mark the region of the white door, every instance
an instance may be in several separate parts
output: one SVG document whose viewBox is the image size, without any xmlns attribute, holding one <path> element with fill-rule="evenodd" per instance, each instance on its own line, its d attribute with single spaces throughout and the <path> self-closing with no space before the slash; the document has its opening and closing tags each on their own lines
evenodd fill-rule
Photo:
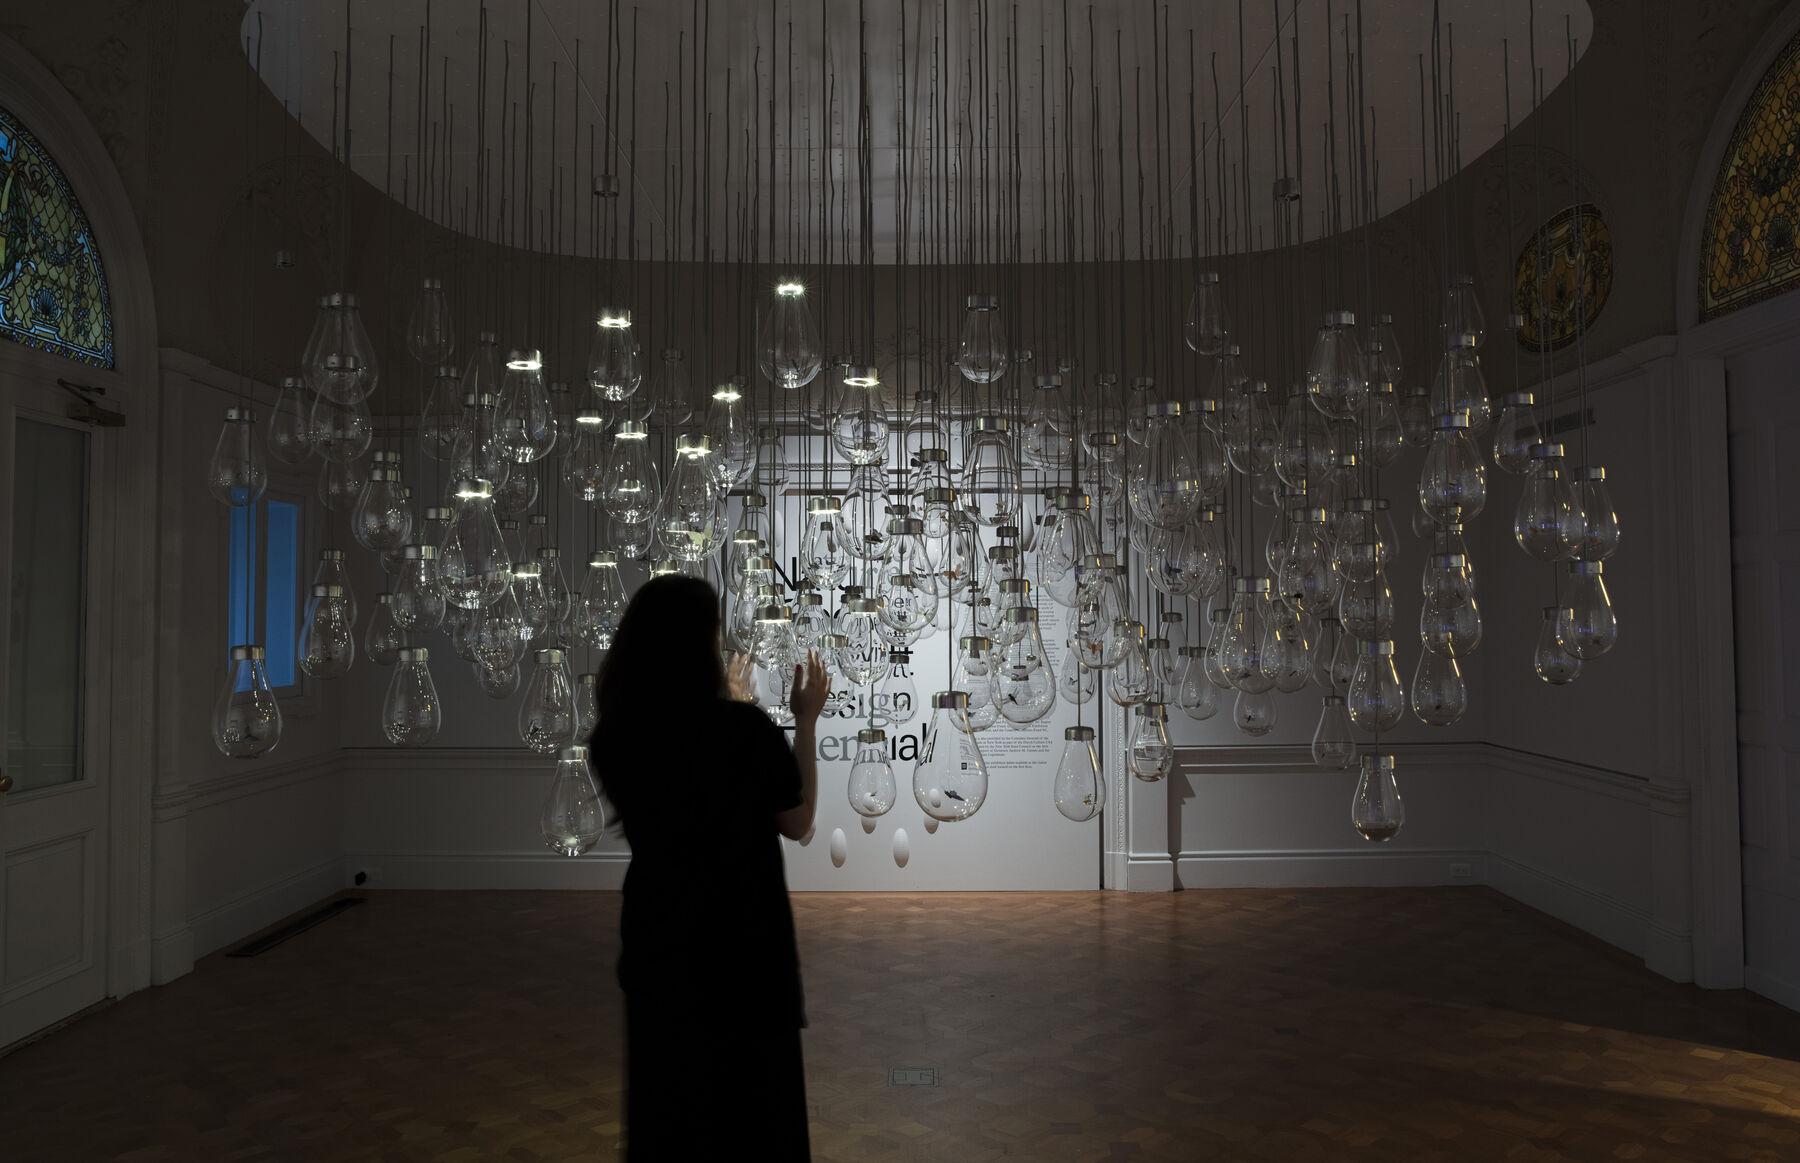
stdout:
<svg viewBox="0 0 1800 1163">
<path fill-rule="evenodd" d="M 110 620 L 89 579 L 110 577 L 93 501 L 104 478 L 103 433 L 65 419 L 65 393 L 12 379 L 0 381 L 0 577 L 7 578 L 6 617 L 0 626 L 0 719 L 4 724 L 5 753 L 0 772 L 0 1048 L 101 1000 L 106 990 L 107 743 L 105 737 Z"/>
</svg>

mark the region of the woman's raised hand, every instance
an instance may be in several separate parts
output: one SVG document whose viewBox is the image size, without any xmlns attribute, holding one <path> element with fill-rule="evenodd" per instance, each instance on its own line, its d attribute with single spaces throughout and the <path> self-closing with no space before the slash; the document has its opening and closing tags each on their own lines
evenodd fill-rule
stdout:
<svg viewBox="0 0 1800 1163">
<path fill-rule="evenodd" d="M 754 662 L 750 656 L 734 653 L 727 667 L 728 696 L 735 701 L 754 703 L 756 699 L 754 680 Z"/>
<path fill-rule="evenodd" d="M 814 722 L 821 714 L 831 689 L 831 680 L 825 664 L 816 650 L 809 650 L 805 662 L 796 666 L 793 686 L 789 701 L 797 721 Z"/>
</svg>

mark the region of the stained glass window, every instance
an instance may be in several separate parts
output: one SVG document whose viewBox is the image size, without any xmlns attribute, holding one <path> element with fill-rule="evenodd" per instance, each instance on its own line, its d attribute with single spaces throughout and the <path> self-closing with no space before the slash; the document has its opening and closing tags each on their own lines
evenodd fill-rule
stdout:
<svg viewBox="0 0 1800 1163">
<path fill-rule="evenodd" d="M 105 271 L 90 226 L 64 174 L 34 137 L 5 109 L 0 107 L 0 335 L 53 354 L 103 368 L 114 367 L 113 330 Z"/>
<path fill-rule="evenodd" d="M 1800 286 L 1800 256 L 1796 250 L 1796 234 L 1800 227 L 1800 38 L 1794 38 L 1771 65 L 1741 113 L 1725 153 L 1708 206 L 1703 233 L 1699 296 L 1702 321 Z"/>
</svg>

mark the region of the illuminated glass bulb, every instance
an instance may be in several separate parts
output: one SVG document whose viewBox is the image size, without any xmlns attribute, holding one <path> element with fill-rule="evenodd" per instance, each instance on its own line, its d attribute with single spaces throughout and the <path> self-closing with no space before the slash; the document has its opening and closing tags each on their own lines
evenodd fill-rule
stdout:
<svg viewBox="0 0 1800 1163">
<path fill-rule="evenodd" d="M 1464 413 L 1456 412 L 1439 418 L 1426 448 L 1418 486 L 1419 503 L 1426 515 L 1436 523 L 1467 523 L 1479 515 L 1485 505 L 1486 495 L 1485 466 L 1468 435 L 1469 423 Z"/>
<path fill-rule="evenodd" d="M 1359 780 L 1353 796 L 1352 824 L 1366 840 L 1378 842 L 1390 840 L 1399 833 L 1405 821 L 1405 811 L 1394 777 L 1395 758 L 1390 755 L 1364 755 L 1361 760 Z"/>
<path fill-rule="evenodd" d="M 367 399 L 379 382 L 379 367 L 374 346 L 363 323 L 356 294 L 337 292 L 325 296 L 321 314 L 323 328 L 312 351 L 310 368 L 306 369 L 309 384 L 321 397 L 340 404 L 349 404 Z"/>
<path fill-rule="evenodd" d="M 1064 701 L 1074 705 L 1084 705 L 1092 701 L 1098 692 L 1098 671 L 1081 664 L 1081 649 L 1075 643 L 1070 643 L 1058 668 L 1057 685 L 1058 694 Z"/>
<path fill-rule="evenodd" d="M 1311 755 L 1316 766 L 1328 770 L 1342 770 L 1356 757 L 1357 749 L 1352 732 L 1352 725 L 1347 709 L 1346 700 L 1342 695 L 1328 694 L 1321 699 L 1321 711 L 1311 745 Z"/>
<path fill-rule="evenodd" d="M 517 663 L 498 669 L 490 668 L 475 661 L 472 667 L 478 687 L 485 696 L 501 701 L 508 699 L 518 690 L 520 678 L 520 668 Z"/>
<path fill-rule="evenodd" d="M 685 447 L 678 447 L 660 511 L 656 520 L 658 542 L 677 559 L 695 561 L 704 559 L 716 548 L 723 533 L 718 501 L 721 490 L 711 456 L 710 439 L 702 437 Z"/>
<path fill-rule="evenodd" d="M 1573 485 L 1578 538 L 1574 545 L 1574 556 L 1582 561 L 1599 562 L 1610 557 L 1617 549 L 1620 539 L 1619 523 L 1606 483 L 1605 469 L 1597 466 L 1577 468 Z"/>
<path fill-rule="evenodd" d="M 321 679 L 336 679 L 347 673 L 355 659 L 354 619 L 344 587 L 336 584 L 315 584 L 312 588 L 312 600 L 308 605 L 307 618 L 299 639 L 299 667 L 309 676 Z"/>
<path fill-rule="evenodd" d="M 1393 644 L 1391 640 L 1363 641 L 1346 698 L 1351 719 L 1359 728 L 1379 732 L 1391 731 L 1399 722 L 1406 708 L 1406 694 L 1393 663 Z"/>
<path fill-rule="evenodd" d="M 1043 717 L 1053 707 L 1056 697 L 1055 680 L 1046 663 L 1047 654 L 1037 623 L 1037 610 L 1029 607 L 1016 607 L 1007 611 L 1006 622 L 1023 630 L 1016 638 L 1004 646 L 994 667 L 994 701 L 1000 714 L 1013 723 L 1026 724 Z"/>
<path fill-rule="evenodd" d="M 282 714 L 267 678 L 264 647 L 256 645 L 237 645 L 230 648 L 230 664 L 216 703 L 212 723 L 213 740 L 220 753 L 229 758 L 255 759 L 279 745 L 283 724 Z"/>
<path fill-rule="evenodd" d="M 776 284 L 773 296 L 760 304 L 756 322 L 756 337 L 759 371 L 777 387 L 788 390 L 798 389 L 810 383 L 818 373 L 823 363 L 823 350 L 812 314 L 807 303 L 804 285 L 796 278 L 784 278 Z"/>
<path fill-rule="evenodd" d="M 1269 585 L 1267 578 L 1239 578 L 1234 581 L 1233 596 L 1220 646 L 1220 665 L 1230 685 L 1235 689 L 1255 693 L 1266 692 L 1275 684 L 1265 673 L 1262 663 L 1262 652 L 1265 639 L 1264 611 Z"/>
<path fill-rule="evenodd" d="M 1413 714 L 1425 725 L 1450 726 L 1461 718 L 1468 706 L 1467 690 L 1454 650 L 1439 651 L 1427 648 L 1422 650 L 1414 675 L 1410 697 Z"/>
<path fill-rule="evenodd" d="M 1470 435 L 1479 435 L 1488 429 L 1492 420 L 1492 406 L 1472 336 L 1465 333 L 1454 338 L 1440 361 L 1431 386 L 1430 413 L 1438 419 L 1459 412 L 1467 414 Z"/>
<path fill-rule="evenodd" d="M 587 573 L 580 593 L 572 605 L 572 627 L 575 634 L 583 643 L 597 650 L 610 650 L 627 603 L 626 595 L 618 567 L 618 554 L 612 551 L 600 550 L 590 554 Z"/>
<path fill-rule="evenodd" d="M 873 700 L 878 712 L 886 715 L 893 724 L 902 725 L 914 720 L 918 710 L 917 686 L 912 671 L 912 655 L 904 650 L 889 651 L 887 674 L 880 682 Z"/>
<path fill-rule="evenodd" d="M 704 425 L 704 449 L 706 462 L 710 467 L 717 491 L 723 494 L 748 480 L 755 464 L 755 448 L 751 416 L 740 386 L 729 381 L 714 388 Z M 688 447 L 697 450 L 702 448 L 701 441 L 692 441 Z"/>
<path fill-rule="evenodd" d="M 559 855 L 576 856 L 590 850 L 603 834 L 606 821 L 600 790 L 588 764 L 588 747 L 572 744 L 561 749 L 551 787 L 541 813 L 541 832 L 548 847 Z"/>
<path fill-rule="evenodd" d="M 544 381 L 541 352 L 535 349 L 517 349 L 508 352 L 496 407 L 496 430 L 502 452 L 515 463 L 528 464 L 547 456 L 555 445 L 557 433 L 550 398 Z"/>
<path fill-rule="evenodd" d="M 1539 561 L 1565 560 L 1572 556 L 1582 539 L 1580 515 L 1576 508 L 1576 492 L 1563 471 L 1563 445 L 1539 443 L 1530 452 L 1530 468 L 1515 511 L 1513 528 L 1516 541 L 1527 555 Z"/>
<path fill-rule="evenodd" d="M 315 451 L 311 421 L 312 409 L 304 379 L 295 375 L 280 379 L 278 398 L 266 421 L 265 444 L 269 459 L 284 467 L 293 468 L 304 462 Z"/>
<path fill-rule="evenodd" d="M 1191 719 L 1202 721 L 1213 717 L 1218 711 L 1218 689 L 1207 677 L 1205 663 L 1206 647 L 1183 646 L 1178 648 L 1179 658 L 1175 684 L 1175 702 L 1179 709 Z"/>
<path fill-rule="evenodd" d="M 1233 723 L 1240 732 L 1255 737 L 1266 735 L 1278 724 L 1278 704 L 1272 691 L 1255 692 L 1238 690 L 1233 703 Z"/>
<path fill-rule="evenodd" d="M 1533 663 L 1534 671 L 1541 680 L 1557 687 L 1572 682 L 1580 676 L 1583 664 L 1581 659 L 1569 653 L 1563 646 L 1558 634 L 1559 606 L 1543 607 L 1541 626 L 1534 648 Z"/>
<path fill-rule="evenodd" d="M 887 643 L 880 630 L 881 621 L 876 598 L 850 598 L 845 601 L 836 631 L 845 641 L 837 650 L 837 661 L 840 672 L 847 681 L 859 686 L 867 686 L 881 676 L 888 651 Z"/>
<path fill-rule="evenodd" d="M 1495 466 L 1505 472 L 1516 474 L 1525 472 L 1531 467 L 1533 450 L 1543 441 L 1534 411 L 1534 394 L 1527 392 L 1518 392 L 1505 395 L 1494 429 L 1493 454 Z"/>
<path fill-rule="evenodd" d="M 447 603 L 469 609 L 483 608 L 511 589 L 513 563 L 506 550 L 492 502 L 489 483 L 482 480 L 462 480 L 455 487 L 456 504 L 438 550 L 439 587 Z"/>
<path fill-rule="evenodd" d="M 832 448 L 852 466 L 876 465 L 884 462 L 888 454 L 890 427 L 878 395 L 880 386 L 876 368 L 852 364 L 842 370 L 844 388 L 830 433 Z"/>
<path fill-rule="evenodd" d="M 639 362 L 639 347 L 633 331 L 630 311 L 619 308 L 607 308 L 597 314 L 594 334 L 588 355 L 587 376 L 591 388 L 602 400 L 615 402 L 625 400 L 637 392 L 643 374 Z"/>
<path fill-rule="evenodd" d="M 382 708 L 382 730 L 390 743 L 405 746 L 421 746 L 433 740 L 441 727 L 441 706 L 429 667 L 429 649 L 424 647 L 408 647 L 397 650 L 397 666 L 389 682 Z"/>
<path fill-rule="evenodd" d="M 1094 745 L 1095 730 L 1090 726 L 1073 726 L 1064 730 L 1065 744 L 1057 765 L 1053 786 L 1054 801 L 1059 812 L 1071 821 L 1084 822 L 1092 819 L 1100 813 L 1105 799 L 1105 781 Z"/>
<path fill-rule="evenodd" d="M 550 648 L 538 650 L 535 655 L 535 668 L 527 687 L 518 718 L 519 737 L 533 750 L 546 754 L 556 752 L 575 740 L 576 716 L 574 687 L 563 649 Z"/>
<path fill-rule="evenodd" d="M 800 548 L 801 568 L 814 587 L 821 591 L 828 591 L 841 585 L 849 575 L 851 561 L 839 542 L 838 518 L 841 512 L 840 502 L 835 498 L 814 497 L 807 502 L 807 524 Z"/>
<path fill-rule="evenodd" d="M 572 495 L 583 502 L 603 502 L 609 458 L 605 420 L 597 409 L 587 408 L 576 412 L 562 453 L 561 470 L 564 483 Z"/>
<path fill-rule="evenodd" d="M 224 424 L 208 466 L 208 486 L 216 500 L 229 506 L 250 506 L 260 500 L 267 487 L 267 469 L 255 437 L 255 412 L 248 408 L 226 408 Z"/>
<path fill-rule="evenodd" d="M 997 297 L 990 294 L 969 294 L 965 300 L 965 312 L 959 339 L 957 366 L 965 378 L 976 384 L 992 383 L 1002 378 L 1008 368 L 1009 350 Z"/>
<path fill-rule="evenodd" d="M 1557 639 L 1565 652 L 1580 660 L 1596 658 L 1612 649 L 1618 638 L 1618 623 L 1603 578 L 1604 565 L 1600 562 L 1575 561 L 1568 565 L 1568 588 L 1559 611 L 1556 626 Z"/>
<path fill-rule="evenodd" d="M 534 561 L 523 561 L 514 565 L 513 596 L 520 608 L 524 629 L 523 635 L 527 642 L 536 641 L 541 646 L 546 644 L 543 640 L 561 627 L 556 626 L 553 604 L 549 599 L 544 586 L 542 564 Z"/>
<path fill-rule="evenodd" d="M 1353 313 L 1345 310 L 1333 310 L 1325 315 L 1323 324 L 1316 333 L 1309 359 L 1306 377 L 1306 391 L 1314 406 L 1322 415 L 1336 419 L 1347 419 L 1361 413 L 1368 395 L 1368 369 L 1363 349 L 1358 337 Z"/>
<path fill-rule="evenodd" d="M 377 603 L 365 631 L 363 652 L 374 663 L 385 666 L 394 663 L 404 642 L 404 634 L 397 625 L 391 609 L 392 593 L 377 594 Z"/>
<path fill-rule="evenodd" d="M 1198 274 L 1191 294 L 1184 323 L 1184 338 L 1190 349 L 1201 355 L 1212 356 L 1218 355 L 1224 347 L 1227 335 L 1223 325 L 1222 294 L 1219 273 L 1212 271 L 1203 271 Z"/>
<path fill-rule="evenodd" d="M 1469 275 L 1455 275 L 1451 280 L 1446 293 L 1446 304 L 1441 325 L 1446 334 L 1453 336 L 1467 334 L 1473 338 L 1473 346 L 1479 347 L 1485 341 L 1485 317 L 1476 291 L 1473 277 Z"/>
<path fill-rule="evenodd" d="M 930 817 L 945 822 L 967 819 L 982 807 L 988 791 L 988 772 L 975 735 L 966 724 L 968 695 L 961 691 L 940 691 L 932 697 L 932 717 L 920 741 L 912 777 L 912 788 L 916 803 Z"/>
<path fill-rule="evenodd" d="M 661 486 L 655 465 L 650 453 L 647 428 L 640 422 L 626 421 L 618 424 L 599 490 L 599 501 L 610 515 L 622 521 L 639 522 L 650 519 L 657 511 L 661 498 Z"/>
</svg>

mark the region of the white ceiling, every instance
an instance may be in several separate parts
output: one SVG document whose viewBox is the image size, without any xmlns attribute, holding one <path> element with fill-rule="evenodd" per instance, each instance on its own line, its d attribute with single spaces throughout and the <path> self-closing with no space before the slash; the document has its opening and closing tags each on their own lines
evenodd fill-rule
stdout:
<svg viewBox="0 0 1800 1163">
<path fill-rule="evenodd" d="M 1250 0 L 1246 3 L 986 4 L 968 0 L 879 0 L 866 6 L 872 244 L 878 261 L 894 262 L 903 233 L 916 263 L 925 238 L 950 245 L 1020 236 L 1020 257 L 1031 260 L 1048 228 L 1050 257 L 1064 257 L 1071 188 L 1087 227 L 1100 183 L 1108 253 L 1138 254 L 1138 169 L 1151 245 L 1189 252 L 1192 107 L 1204 170 L 1200 198 L 1216 199 L 1220 137 L 1227 177 L 1248 173 L 1250 217 L 1226 249 L 1273 245 L 1277 228 L 1269 194 L 1277 176 L 1300 176 L 1305 235 L 1318 235 L 1329 187 L 1324 130 L 1328 93 L 1336 91 L 1339 185 L 1351 189 L 1357 155 L 1345 94 L 1346 55 L 1360 46 L 1382 214 L 1436 184 L 1420 155 L 1420 54 L 1430 67 L 1433 5 L 1425 0 L 1363 0 L 1359 35 L 1355 0 Z M 609 128 L 605 115 L 608 6 L 595 0 L 501 0 L 487 9 L 486 147 L 490 165 L 487 236 L 499 229 L 502 162 L 510 158 L 509 230 L 523 242 L 525 186 L 543 234 L 556 227 L 564 252 L 590 253 L 590 172 L 619 174 L 616 236 L 633 220 L 640 255 L 693 254 L 693 200 L 709 155 L 713 249 L 736 237 L 754 195 L 767 258 L 820 260 L 818 220 L 828 176 L 835 179 L 853 241 L 858 238 L 858 11 L 843 0 L 749 2 L 674 0 L 619 7 L 622 100 Z M 1535 15 L 1538 69 L 1552 89 L 1570 67 L 1564 31 L 1585 49 L 1593 30 L 1585 0 L 1443 0 L 1438 7 L 1466 164 L 1501 139 L 1506 117 L 1502 65 L 1509 67 L 1513 124 L 1530 109 L 1528 23 Z M 404 173 L 417 206 L 419 48 L 428 0 L 361 0 L 351 6 L 351 159 L 357 173 L 399 196 Z M 327 146 L 345 39 L 345 4 L 336 0 L 249 0 L 243 35 L 268 87 Z M 474 0 L 432 0 L 427 138 L 439 138 L 454 106 L 450 183 L 437 168 L 429 213 L 460 229 L 474 204 L 481 6 Z M 711 15 L 705 70 L 711 149 L 694 147 L 695 31 Z M 523 143 L 527 37 L 536 96 L 528 151 Z M 1278 55 L 1287 105 L 1287 163 L 1274 101 Z M 925 124 L 934 94 L 948 97 L 948 131 Z M 942 141 L 964 145 L 947 197 Z M 1214 137 L 1213 68 L 1217 69 L 1225 132 Z M 1299 35 L 1300 111 L 1295 113 L 1292 38 Z M 1124 181 L 1119 173 L 1120 73 L 1123 66 Z M 776 239 L 767 245 L 771 159 Z M 393 52 L 392 147 L 388 146 L 390 37 Z M 754 140 L 759 168 L 753 184 L 745 162 Z M 1092 232 L 1076 243 L 1083 258 L 1096 254 Z M 1016 47 L 1018 79 L 1008 77 L 1008 43 Z M 628 158 L 635 100 L 635 162 Z M 1157 111 L 1167 120 L 1158 146 Z"/>
</svg>

